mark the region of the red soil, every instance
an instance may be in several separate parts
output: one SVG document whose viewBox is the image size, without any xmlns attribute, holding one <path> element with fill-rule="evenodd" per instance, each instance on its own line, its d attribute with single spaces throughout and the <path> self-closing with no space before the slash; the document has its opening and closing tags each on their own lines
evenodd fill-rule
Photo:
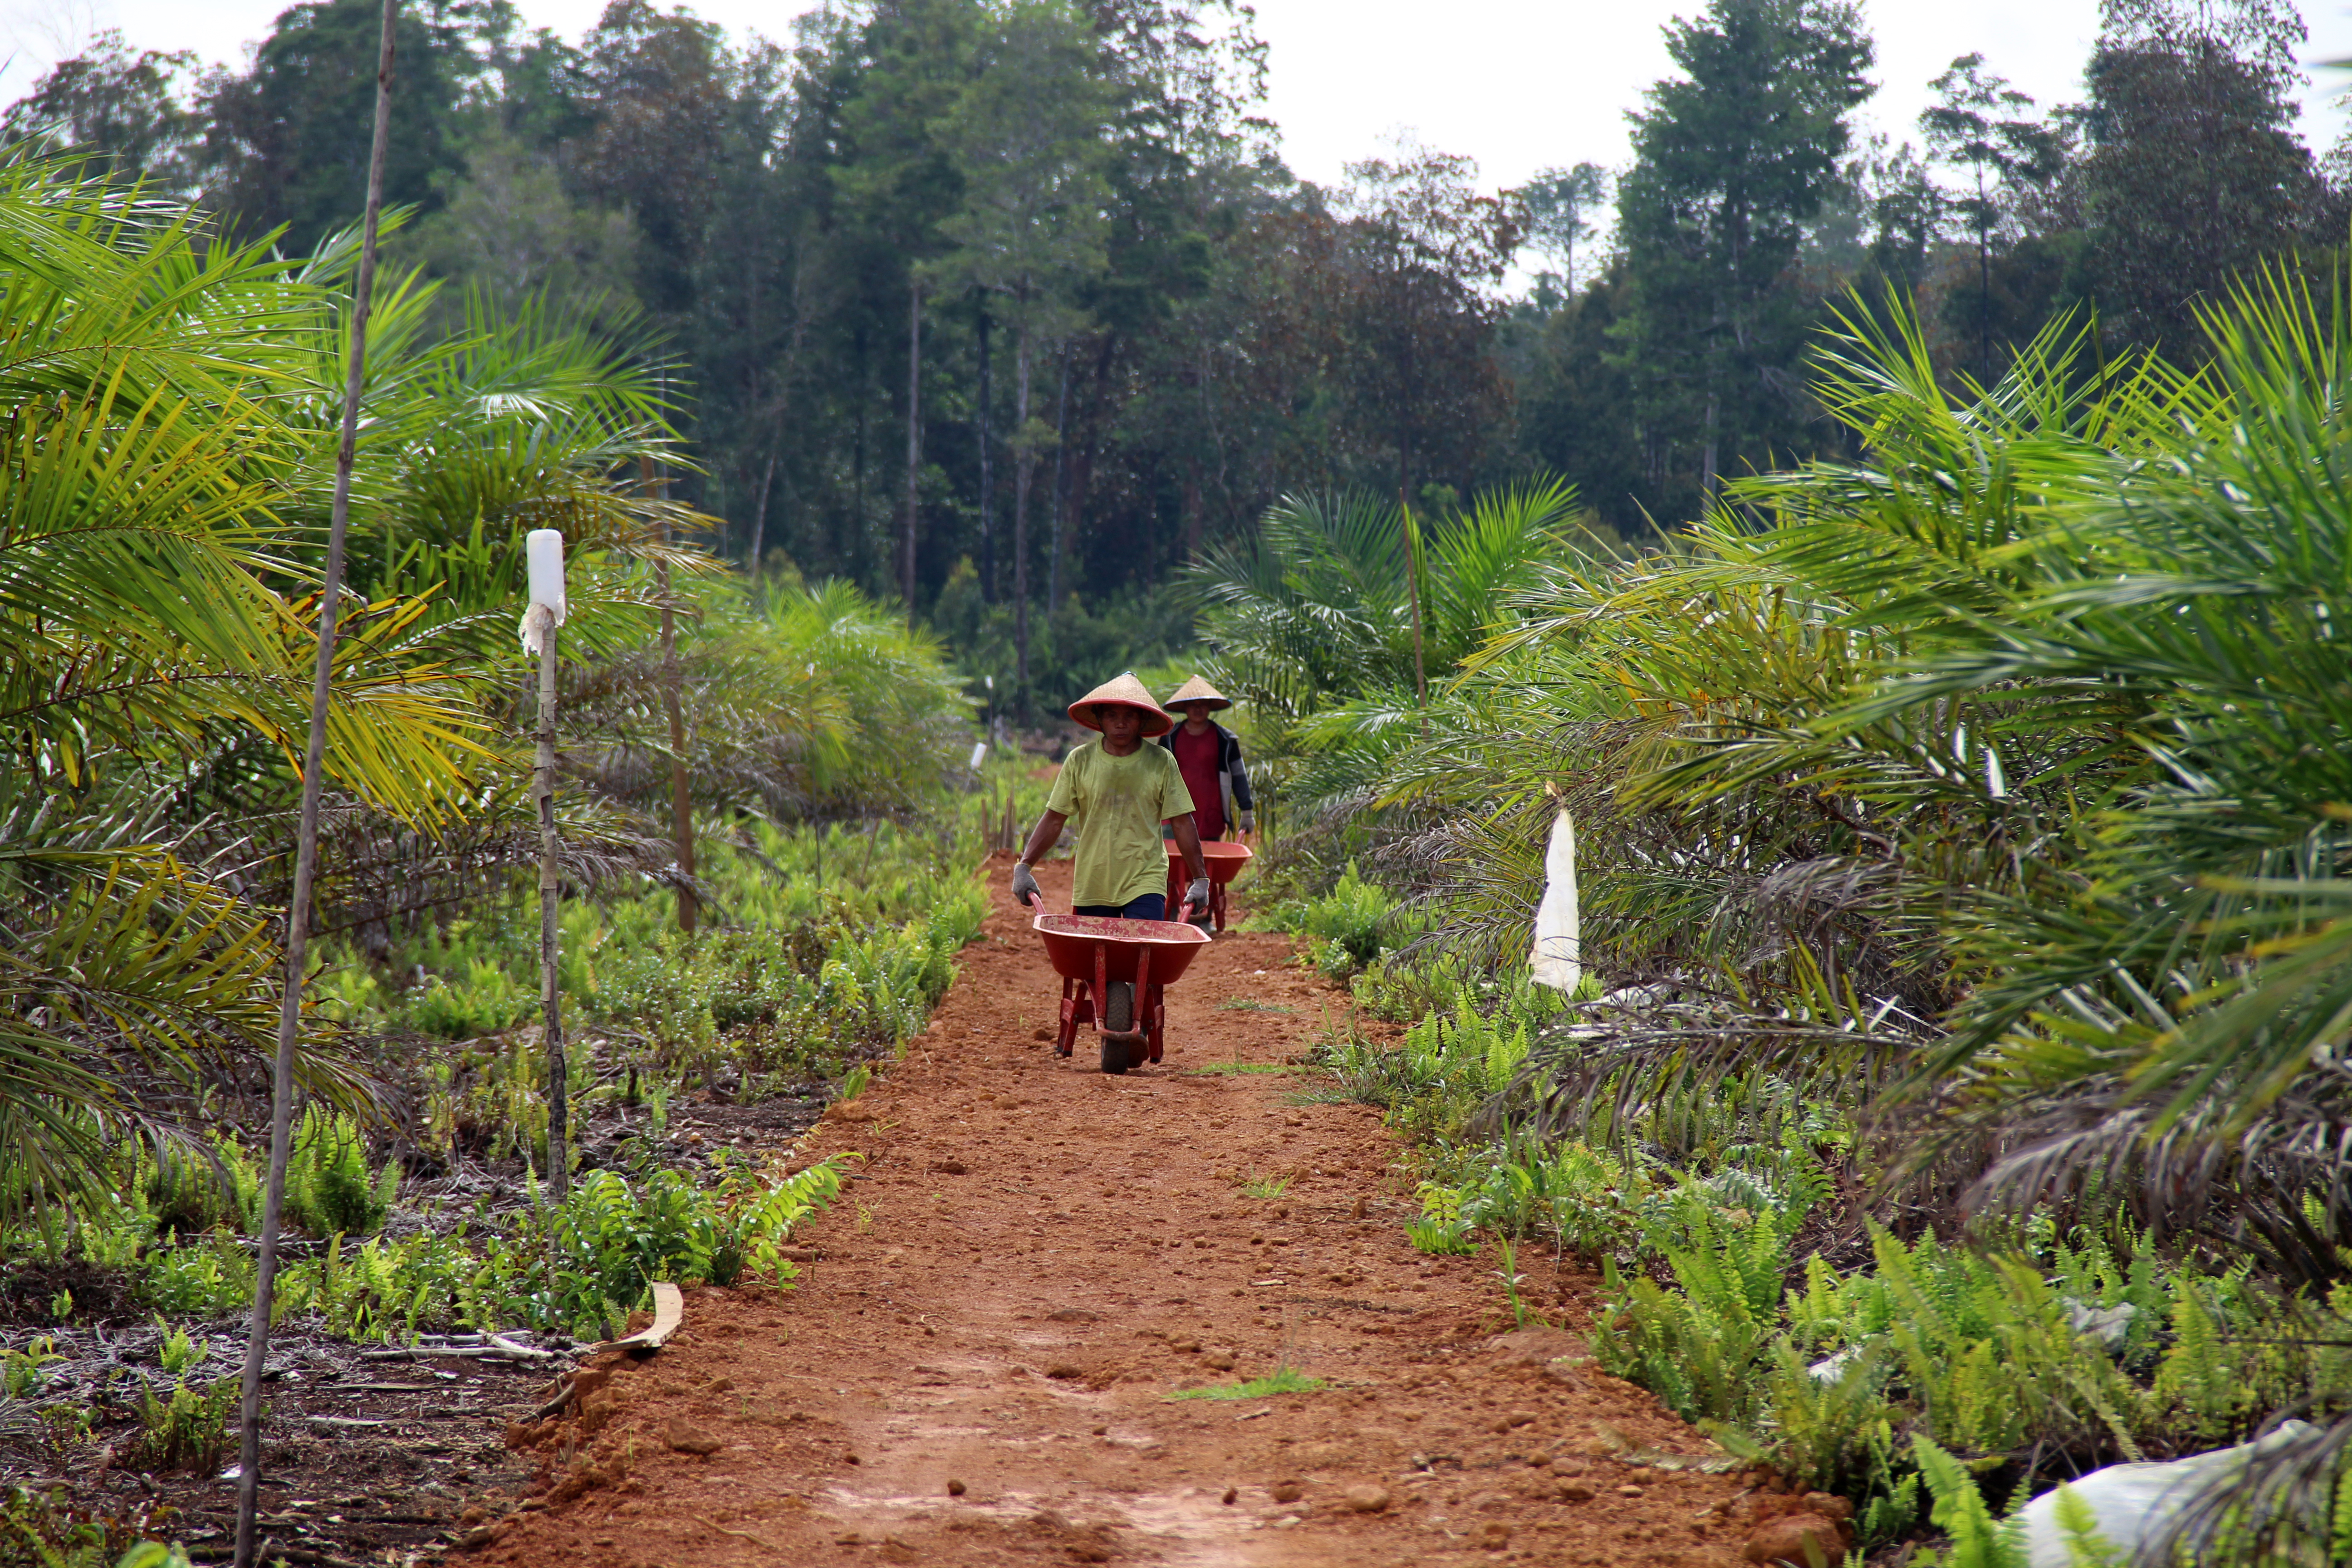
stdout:
<svg viewBox="0 0 2352 1568">
<path fill-rule="evenodd" d="M 1580 1348 L 1564 1332 L 1511 1338 L 1490 1259 L 1423 1258 L 1403 1237 L 1413 1207 L 1391 1167 L 1401 1152 L 1369 1106 L 1291 1103 L 1312 1080 L 1297 1073 L 1203 1074 L 1215 1064 L 1276 1065 L 1300 1053 L 1345 1000 L 1291 962 L 1282 937 L 1228 933 L 1170 992 L 1169 1060 L 1119 1079 L 1097 1072 L 1091 1036 L 1064 1062 L 1041 1039 L 1055 1020 L 1058 984 L 1021 911 L 999 892 L 999 906 L 926 1036 L 856 1104 L 838 1107 L 801 1144 L 807 1157 L 854 1148 L 868 1158 L 836 1205 L 796 1237 L 810 1254 L 795 1289 L 690 1290 L 686 1331 L 647 1363 L 618 1367 L 579 1420 L 543 1432 L 541 1488 L 515 1515 L 476 1531 L 479 1561 L 539 1568 L 697 1568 L 708 1564 L 1007 1564 L 1127 1562 L 1180 1564 L 1732 1563 L 1739 1554 L 1733 1479 L 1624 1462 L 1625 1451 L 1698 1454 L 1707 1446 L 1640 1389 L 1556 1358 Z M 1286 1362 L 1329 1389 L 1240 1401 L 1171 1401 L 1172 1392 L 1265 1375 Z M 1551 1316 L 1580 1321 L 1593 1280 L 1568 1268 L 1538 1283 Z M 1040 868 L 1049 899 L 1066 908 L 1066 863 Z M 1246 1196 L 1242 1180 L 1288 1175 L 1279 1198 Z"/>
</svg>

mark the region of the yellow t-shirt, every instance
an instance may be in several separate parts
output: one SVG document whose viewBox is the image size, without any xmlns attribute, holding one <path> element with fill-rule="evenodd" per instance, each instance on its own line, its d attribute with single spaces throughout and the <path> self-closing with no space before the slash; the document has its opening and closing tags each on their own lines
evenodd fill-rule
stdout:
<svg viewBox="0 0 2352 1568">
<path fill-rule="evenodd" d="M 1085 743 L 1066 757 L 1054 784 L 1047 808 L 1068 816 L 1076 831 L 1073 901 L 1076 906 L 1121 906 L 1143 895 L 1165 891 L 1168 862 L 1159 825 L 1193 811 L 1193 803 L 1171 752 L 1145 740 L 1125 758 L 1106 752 L 1099 739 Z"/>
</svg>

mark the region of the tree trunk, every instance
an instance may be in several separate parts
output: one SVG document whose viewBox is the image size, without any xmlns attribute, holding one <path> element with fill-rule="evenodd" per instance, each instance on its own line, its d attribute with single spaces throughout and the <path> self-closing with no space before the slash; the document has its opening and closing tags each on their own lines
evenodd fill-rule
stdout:
<svg viewBox="0 0 2352 1568">
<path fill-rule="evenodd" d="M 919 514 L 920 442 L 919 380 L 921 361 L 920 307 L 920 284 L 910 280 L 909 296 L 908 374 L 907 405 L 907 480 L 902 565 L 903 595 L 910 623 L 915 616 L 917 597 L 917 530 Z"/>
<path fill-rule="evenodd" d="M 1016 665 L 1015 671 L 1015 696 L 1022 711 L 1026 712 L 1028 699 L 1028 637 L 1029 621 L 1027 510 L 1034 458 L 1026 439 L 1030 404 L 1032 339 L 1026 322 L 1016 326 L 1016 389 L 1014 462 L 1015 469 L 1013 539 Z"/>
<path fill-rule="evenodd" d="M 1405 548 L 1405 571 L 1415 668 L 1417 699 L 1426 705 L 1426 673 L 1422 607 L 1419 591 L 1419 542 L 1410 506 L 1401 488 L 1400 492 L 1400 513 Z M 1424 714 L 1423 726 L 1425 734 L 1427 721 Z"/>
<path fill-rule="evenodd" d="M 978 360 L 978 401 L 975 415 L 979 473 L 979 522 L 982 558 L 981 580 L 983 604 L 994 604 L 996 574 L 993 535 L 991 524 L 992 510 L 992 473 L 989 423 L 991 376 L 989 337 L 990 320 L 983 297 L 977 318 Z"/>
<path fill-rule="evenodd" d="M 776 464 L 776 456 L 772 444 L 763 471 L 755 509 L 755 517 L 751 537 L 748 564 L 751 575 L 756 581 L 761 575 L 767 507 Z"/>
<path fill-rule="evenodd" d="M 1181 496 L 1186 559 L 1198 558 L 1202 536 L 1202 491 L 1198 460 L 1187 461 Z"/>
<path fill-rule="evenodd" d="M 862 558 L 867 523 L 864 504 L 869 405 L 874 389 L 870 364 L 864 350 L 861 337 L 858 357 L 860 364 L 859 389 L 854 429 L 853 450 L 853 479 L 852 540 L 845 542 L 842 557 Z"/>
<path fill-rule="evenodd" d="M 1068 468 L 1066 451 L 1071 355 L 1073 344 L 1067 340 L 1064 341 L 1057 405 L 1055 457 L 1052 506 L 1048 603 L 1045 609 L 1050 622 L 1062 596 L 1065 507 L 1066 503 Z"/>
<path fill-rule="evenodd" d="M 1979 222 L 1979 253 L 1980 295 L 1979 305 L 1980 374 L 1986 386 L 1990 386 L 1992 380 L 1990 350 L 1990 310 L 1989 237 L 1986 226 Z"/>
<path fill-rule="evenodd" d="M 236 1568 L 252 1568 L 257 1560 L 261 1450 L 261 1389 L 272 1319 L 277 1259 L 291 1144 L 295 1065 L 316 864 L 324 754 L 345 558 L 356 440 L 377 252 L 395 56 L 397 0 L 383 0 L 380 22 L 379 58 L 360 254 L 353 288 L 348 353 L 320 611 L 291 890 L 286 919 L 285 972 L 272 1072 L 269 1151 L 251 1313 L 240 1390 L 236 1516 L 232 1551 Z"/>
<path fill-rule="evenodd" d="M 1718 458 L 1717 443 L 1718 395 L 1711 386 L 1707 395 L 1704 421 L 1704 434 L 1702 450 L 1702 506 L 1711 504 L 1716 493 Z"/>
<path fill-rule="evenodd" d="M 1115 332 L 1106 331 L 1098 352 L 1085 423 L 1085 437 L 1072 466 L 1067 506 L 1071 523 L 1071 544 L 1078 549 L 1090 491 L 1093 468 L 1103 429 L 1104 409 L 1117 340 Z"/>
</svg>

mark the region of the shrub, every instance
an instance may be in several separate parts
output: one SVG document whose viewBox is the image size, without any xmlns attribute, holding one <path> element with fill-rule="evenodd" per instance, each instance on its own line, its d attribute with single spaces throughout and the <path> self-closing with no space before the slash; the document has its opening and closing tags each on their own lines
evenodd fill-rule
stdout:
<svg viewBox="0 0 2352 1568">
<path fill-rule="evenodd" d="M 424 1033 L 452 1040 L 486 1037 L 529 1021 L 540 1012 L 541 999 L 535 987 L 528 987 L 513 979 L 500 963 L 488 959 L 471 959 L 467 962 L 465 980 L 454 984 L 441 976 L 434 978 L 422 994 L 406 1004 L 404 1016 L 410 1026 Z"/>
<path fill-rule="evenodd" d="M 135 1463 L 152 1470 L 193 1469 L 208 1470 L 219 1464 L 230 1414 L 236 1405 L 239 1391 L 236 1379 L 223 1379 L 201 1393 L 177 1382 L 167 1397 L 142 1389 L 138 1406 L 142 1428 L 134 1448 Z"/>
<path fill-rule="evenodd" d="M 257 1226 L 265 1172 L 262 1164 L 231 1137 L 215 1134 L 208 1149 L 199 1152 L 167 1145 L 152 1163 L 142 1160 L 142 1188 L 148 1207 L 159 1230 L 185 1234 L 202 1233 L 223 1224 L 250 1231 Z"/>
<path fill-rule="evenodd" d="M 66 1359 L 57 1352 L 54 1338 L 45 1336 L 34 1340 L 22 1350 L 9 1351 L 0 1361 L 0 1392 L 11 1399 L 24 1400 L 35 1397 L 46 1387 L 48 1380 L 47 1366 Z"/>
<path fill-rule="evenodd" d="M 1412 934 L 1396 902 L 1379 886 L 1362 879 L 1351 860 L 1329 892 L 1275 905 L 1263 918 L 1265 922 L 1291 931 L 1302 942 L 1317 966 L 1334 978 L 1340 978 L 1380 959 L 1385 938 L 1396 939 Z"/>
<path fill-rule="evenodd" d="M 591 1172 L 574 1185 L 566 1204 L 518 1236 L 519 1249 L 542 1253 L 555 1281 L 537 1320 L 593 1333 L 602 1326 L 614 1329 L 646 1299 L 648 1285 L 658 1279 L 730 1285 L 748 1269 L 766 1271 L 783 1280 L 797 1271 L 778 1252 L 792 1226 L 837 1194 L 843 1174 L 837 1156 L 786 1177 L 744 1169 L 729 1169 L 714 1194 L 678 1172 L 657 1171 L 635 1188 L 612 1171 Z"/>
<path fill-rule="evenodd" d="M 380 1227 L 397 1193 L 400 1174 L 397 1161 L 387 1160 L 380 1173 L 372 1175 L 367 1165 L 365 1142 L 355 1118 L 313 1106 L 300 1122 L 290 1150 L 285 1196 L 285 1214 L 289 1222 L 318 1237 L 371 1234 Z"/>
</svg>

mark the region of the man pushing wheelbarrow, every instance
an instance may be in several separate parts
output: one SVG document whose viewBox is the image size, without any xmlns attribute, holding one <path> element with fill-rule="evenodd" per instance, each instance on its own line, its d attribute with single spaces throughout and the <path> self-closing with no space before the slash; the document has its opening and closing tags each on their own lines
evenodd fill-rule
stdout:
<svg viewBox="0 0 2352 1568">
<path fill-rule="evenodd" d="M 1144 742 L 1168 731 L 1175 722 L 1131 674 L 1121 674 L 1070 705 L 1069 718 L 1102 737 L 1075 749 L 1062 764 L 1047 805 L 1013 869 L 1010 890 L 1024 906 L 1038 907 L 1042 895 L 1031 867 L 1057 842 L 1066 823 L 1076 826 L 1072 923 L 1087 927 L 1087 944 L 1098 965 L 1114 962 L 1109 944 L 1118 943 L 1116 975 L 1104 967 L 1088 978 L 1065 973 L 1064 1028 L 1057 1049 L 1067 1055 L 1076 1021 L 1096 1022 L 1105 1029 L 1105 1069 L 1123 1072 L 1129 1061 L 1125 1040 L 1115 1044 L 1111 1036 L 1148 1036 L 1150 1058 L 1160 1057 L 1157 988 L 1150 981 L 1150 948 L 1164 942 L 1169 863 L 1160 827 L 1168 823 L 1190 879 L 1179 921 L 1211 905 L 1210 883 L 1193 819 L 1194 804 L 1172 753 Z M 1049 950 L 1080 933 L 1047 932 Z M 1171 965 L 1162 969 L 1162 984 L 1181 970 Z M 1192 942 L 1201 940 L 1189 927 L 1179 933 Z"/>
<path fill-rule="evenodd" d="M 1011 891 L 1026 907 L 1041 894 L 1031 867 L 1055 844 L 1066 823 L 1076 823 L 1073 903 L 1075 914 L 1151 921 L 1165 919 L 1167 865 L 1160 825 L 1168 823 L 1192 880 L 1184 900 L 1188 910 L 1209 907 L 1209 882 L 1193 819 L 1194 804 L 1172 752 L 1143 742 L 1166 734 L 1175 722 L 1132 674 L 1122 674 L 1094 689 L 1067 709 L 1071 720 L 1102 737 L 1081 745 L 1064 761 L 1046 807 L 1013 870 Z"/>
</svg>

